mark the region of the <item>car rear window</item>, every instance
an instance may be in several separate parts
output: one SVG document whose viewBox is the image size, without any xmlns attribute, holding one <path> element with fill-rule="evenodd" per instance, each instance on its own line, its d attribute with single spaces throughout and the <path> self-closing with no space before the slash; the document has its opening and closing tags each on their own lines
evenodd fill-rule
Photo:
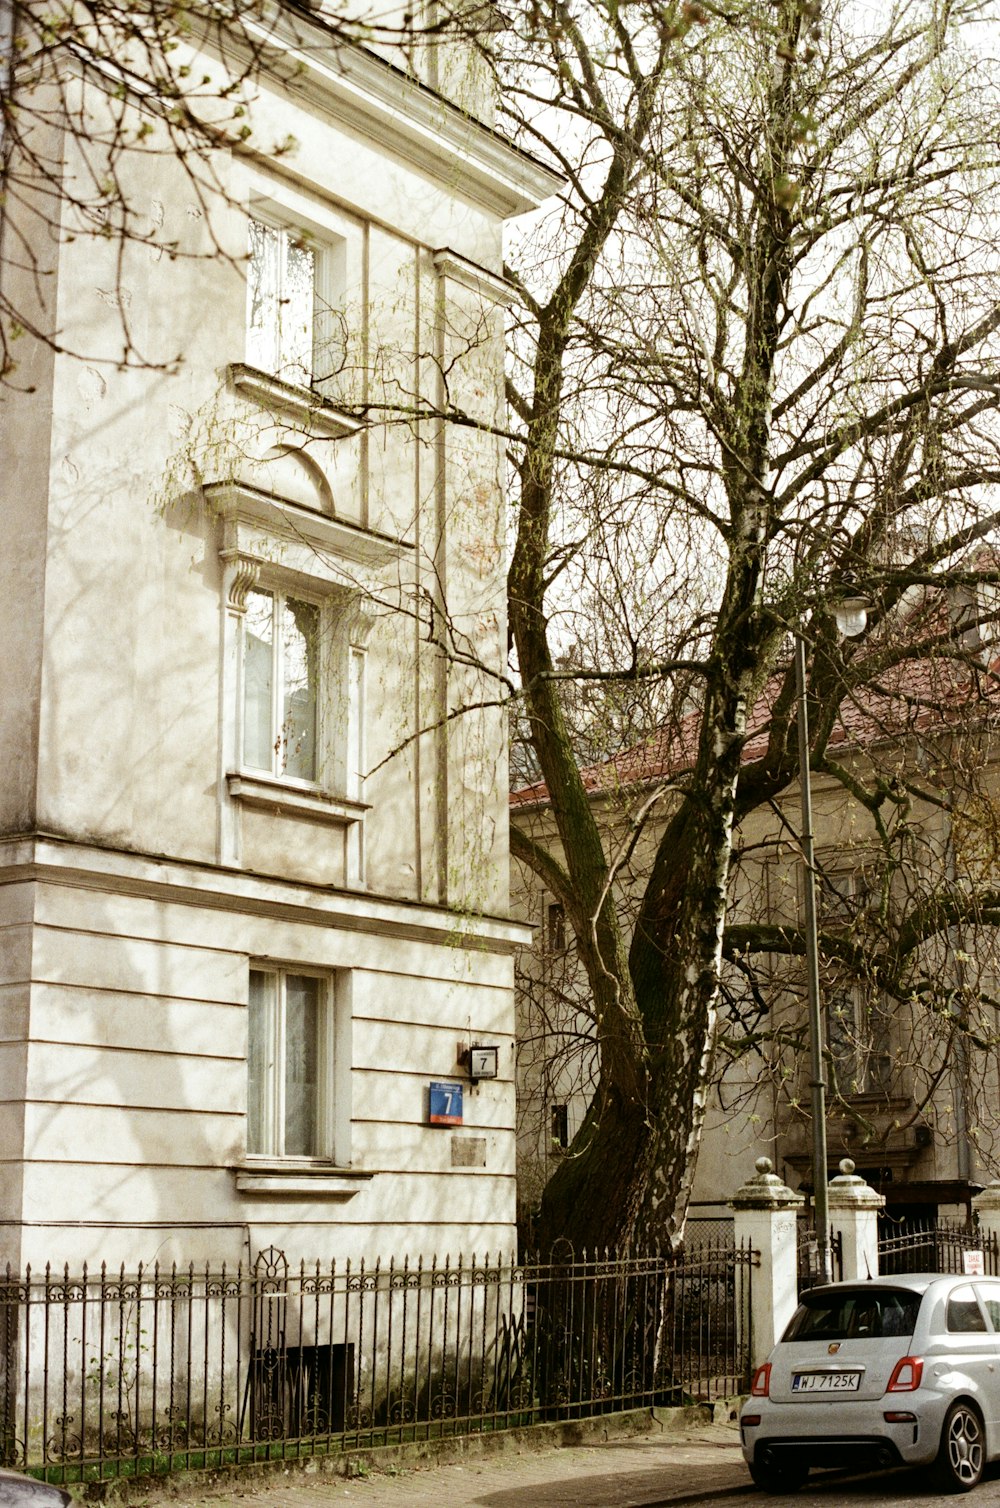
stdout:
<svg viewBox="0 0 1000 1508">
<path fill-rule="evenodd" d="M 946 1327 L 949 1333 L 982 1333 L 987 1331 L 987 1325 L 971 1285 L 963 1285 L 953 1291 L 948 1300 L 946 1315 Z"/>
<path fill-rule="evenodd" d="M 910 1290 L 866 1287 L 838 1288 L 835 1293 L 815 1291 L 804 1295 L 784 1337 L 785 1341 L 834 1340 L 911 1336 L 922 1296 Z"/>
</svg>

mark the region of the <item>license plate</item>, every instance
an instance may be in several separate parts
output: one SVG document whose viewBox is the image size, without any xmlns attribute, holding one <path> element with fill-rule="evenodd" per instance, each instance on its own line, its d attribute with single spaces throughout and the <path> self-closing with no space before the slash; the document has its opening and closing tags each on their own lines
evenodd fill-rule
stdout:
<svg viewBox="0 0 1000 1508">
<path fill-rule="evenodd" d="M 862 1374 L 858 1371 L 816 1372 L 794 1373 L 792 1377 L 792 1390 L 798 1392 L 832 1392 L 855 1391 L 859 1389 Z"/>
</svg>

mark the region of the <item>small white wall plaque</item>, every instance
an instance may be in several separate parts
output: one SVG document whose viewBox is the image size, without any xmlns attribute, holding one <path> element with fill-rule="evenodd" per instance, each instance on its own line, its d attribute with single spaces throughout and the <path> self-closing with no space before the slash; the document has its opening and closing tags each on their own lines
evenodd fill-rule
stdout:
<svg viewBox="0 0 1000 1508">
<path fill-rule="evenodd" d="M 473 1081 L 484 1079 L 495 1079 L 498 1075 L 498 1067 L 499 1047 L 491 1046 L 471 1046 L 468 1053 L 469 1075 Z"/>
</svg>

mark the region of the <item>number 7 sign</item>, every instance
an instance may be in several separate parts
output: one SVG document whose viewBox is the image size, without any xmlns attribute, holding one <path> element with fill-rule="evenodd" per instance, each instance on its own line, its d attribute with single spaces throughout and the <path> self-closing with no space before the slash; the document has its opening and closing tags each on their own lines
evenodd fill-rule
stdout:
<svg viewBox="0 0 1000 1508">
<path fill-rule="evenodd" d="M 434 1125 L 454 1126 L 463 1124 L 463 1098 L 461 1083 L 432 1081 L 429 1085 L 429 1104 L 428 1123 Z"/>
</svg>

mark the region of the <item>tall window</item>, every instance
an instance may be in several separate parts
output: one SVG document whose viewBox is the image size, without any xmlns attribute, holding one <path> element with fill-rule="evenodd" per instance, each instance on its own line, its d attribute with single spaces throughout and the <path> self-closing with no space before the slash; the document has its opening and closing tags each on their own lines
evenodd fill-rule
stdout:
<svg viewBox="0 0 1000 1508">
<path fill-rule="evenodd" d="M 247 325 L 247 360 L 253 365 L 295 383 L 309 384 L 313 376 L 313 363 L 317 253 L 304 239 L 303 232 L 251 218 L 249 224 L 249 249 Z"/>
<path fill-rule="evenodd" d="M 826 1015 L 826 1037 L 831 1063 L 833 1085 L 838 1093 L 846 1096 L 889 1092 L 892 1079 L 891 1018 L 888 1002 L 870 980 L 861 975 L 850 976 L 833 966 L 824 971 L 822 989 Z M 871 875 L 860 866 L 849 871 L 825 872 L 817 896 L 821 927 L 863 942 L 867 934 L 878 927 L 879 892 L 873 887 Z"/>
<path fill-rule="evenodd" d="M 873 999 L 862 981 L 840 978 L 827 983 L 825 991 L 827 1042 L 837 1092 L 846 1096 L 889 1092 L 891 1086 L 892 1064 L 890 1041 L 890 1020 L 885 1001 L 876 993 Z"/>
<path fill-rule="evenodd" d="M 279 592 L 253 590 L 248 593 L 243 633 L 243 765 L 250 769 L 311 782 L 318 780 L 318 686 L 320 607 Z"/>
<path fill-rule="evenodd" d="M 279 1157 L 301 1156 L 332 1157 L 333 1047 L 331 981 L 315 975 L 256 969 L 250 971 L 248 1051 L 248 1152 Z"/>
</svg>

